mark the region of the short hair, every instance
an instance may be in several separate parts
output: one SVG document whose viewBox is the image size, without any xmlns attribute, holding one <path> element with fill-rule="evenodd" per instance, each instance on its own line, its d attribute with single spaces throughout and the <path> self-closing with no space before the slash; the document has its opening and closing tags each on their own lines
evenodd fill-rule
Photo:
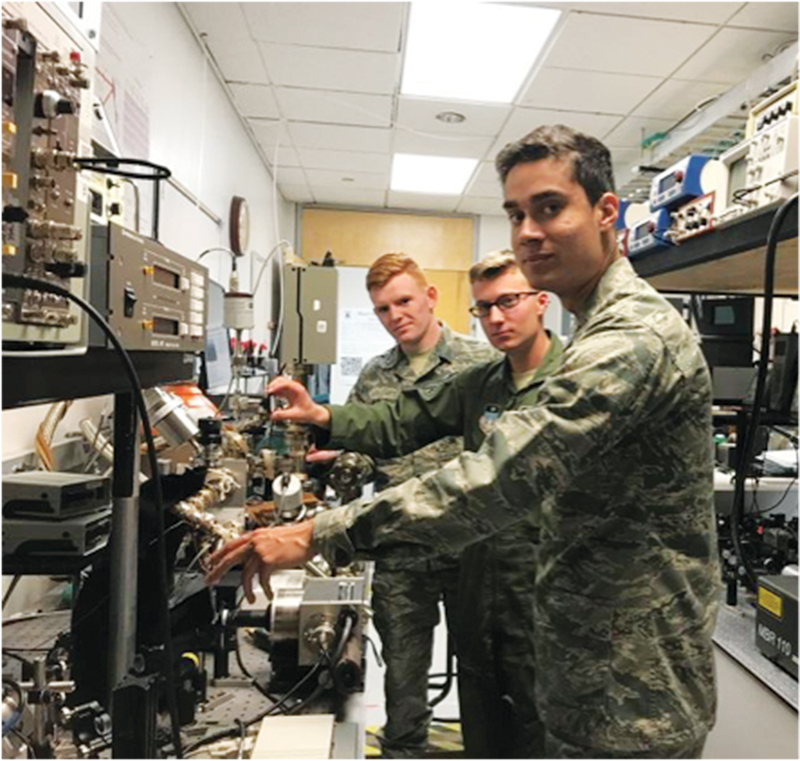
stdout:
<svg viewBox="0 0 800 761">
<path fill-rule="evenodd" d="M 595 138 L 576 131 L 564 125 L 548 125 L 539 127 L 521 139 L 505 146 L 496 157 L 495 166 L 502 182 L 505 183 L 507 176 L 516 165 L 551 158 L 572 160 L 573 180 L 583 187 L 591 204 L 596 204 L 604 192 L 615 192 L 610 152 L 604 144 Z"/>
<path fill-rule="evenodd" d="M 512 251 L 507 249 L 503 249 L 490 252 L 472 266 L 469 271 L 470 284 L 481 281 L 493 280 L 511 269 L 515 269 L 521 272 Z"/>
<path fill-rule="evenodd" d="M 423 288 L 428 288 L 428 283 L 423 272 L 417 263 L 410 257 L 401 253 L 388 253 L 379 257 L 369 268 L 366 279 L 367 291 L 383 287 L 393 278 L 401 274 L 408 273 Z"/>
</svg>

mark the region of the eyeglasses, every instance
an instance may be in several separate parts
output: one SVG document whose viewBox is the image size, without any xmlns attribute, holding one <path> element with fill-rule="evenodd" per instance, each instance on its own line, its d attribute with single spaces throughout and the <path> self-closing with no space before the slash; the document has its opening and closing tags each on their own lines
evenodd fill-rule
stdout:
<svg viewBox="0 0 800 761">
<path fill-rule="evenodd" d="M 504 294 L 494 301 L 491 302 L 479 301 L 468 310 L 473 316 L 480 317 L 488 317 L 493 306 L 497 306 L 503 312 L 507 311 L 515 307 L 523 297 L 527 296 L 536 295 L 539 291 L 529 291 L 531 292 L 510 293 Z"/>
</svg>

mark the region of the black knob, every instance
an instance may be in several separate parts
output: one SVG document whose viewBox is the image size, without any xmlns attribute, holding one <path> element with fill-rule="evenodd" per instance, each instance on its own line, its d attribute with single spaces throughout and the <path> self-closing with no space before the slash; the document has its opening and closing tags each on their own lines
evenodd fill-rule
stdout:
<svg viewBox="0 0 800 761">
<path fill-rule="evenodd" d="M 79 262 L 54 262 L 45 264 L 45 269 L 49 272 L 62 279 L 81 278 L 86 275 L 86 264 Z"/>
<path fill-rule="evenodd" d="M 26 221 L 29 215 L 23 208 L 12 206 L 5 206 L 3 210 L 2 221 L 6 223 L 22 223 Z"/>
<path fill-rule="evenodd" d="M 199 440 L 202 445 L 207 445 L 221 442 L 221 429 L 222 421 L 215 418 L 207 417 L 209 418 L 201 418 L 198 423 L 200 432 L 199 436 Z"/>
<path fill-rule="evenodd" d="M 76 112 L 75 104 L 72 100 L 66 99 L 62 99 L 57 102 L 56 106 L 56 110 L 58 114 L 64 114 L 71 115 Z"/>
</svg>

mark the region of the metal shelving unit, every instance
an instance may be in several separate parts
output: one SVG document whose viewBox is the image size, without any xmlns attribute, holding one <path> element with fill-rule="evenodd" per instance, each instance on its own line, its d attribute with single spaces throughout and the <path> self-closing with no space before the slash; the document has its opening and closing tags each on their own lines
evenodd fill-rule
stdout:
<svg viewBox="0 0 800 761">
<path fill-rule="evenodd" d="M 729 222 L 707 233 L 688 240 L 665 251 L 643 254 L 630 260 L 637 273 L 661 292 L 678 293 L 757 295 L 763 292 L 765 244 L 770 225 L 779 203 L 758 210 Z M 780 233 L 776 257 L 775 296 L 798 296 L 798 216 L 788 217 Z"/>
</svg>

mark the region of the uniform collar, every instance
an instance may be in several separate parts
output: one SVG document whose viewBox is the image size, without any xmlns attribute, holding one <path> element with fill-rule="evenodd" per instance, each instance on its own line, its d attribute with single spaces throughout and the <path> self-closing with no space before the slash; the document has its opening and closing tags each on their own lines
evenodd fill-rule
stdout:
<svg viewBox="0 0 800 761">
<path fill-rule="evenodd" d="M 438 320 L 441 330 L 439 339 L 433 349 L 432 356 L 436 356 L 439 360 L 444 361 L 449 363 L 453 361 L 453 332 L 446 323 Z M 379 361 L 384 370 L 400 370 L 408 365 L 408 358 L 396 343 L 395 345 L 382 356 Z"/>
<path fill-rule="evenodd" d="M 635 272 L 627 257 L 622 256 L 609 265 L 593 292 L 575 315 L 579 328 L 592 317 L 617 300 L 621 291 L 627 291 L 627 287 L 638 277 Z"/>
<path fill-rule="evenodd" d="M 547 330 L 547 333 L 550 339 L 550 347 L 545 355 L 536 372 L 522 389 L 517 390 L 514 384 L 513 375 L 508 357 L 506 356 L 503 362 L 503 373 L 506 383 L 518 393 L 527 389 L 534 385 L 541 383 L 546 377 L 553 373 L 560 364 L 564 349 L 563 344 L 558 336 Z"/>
</svg>

